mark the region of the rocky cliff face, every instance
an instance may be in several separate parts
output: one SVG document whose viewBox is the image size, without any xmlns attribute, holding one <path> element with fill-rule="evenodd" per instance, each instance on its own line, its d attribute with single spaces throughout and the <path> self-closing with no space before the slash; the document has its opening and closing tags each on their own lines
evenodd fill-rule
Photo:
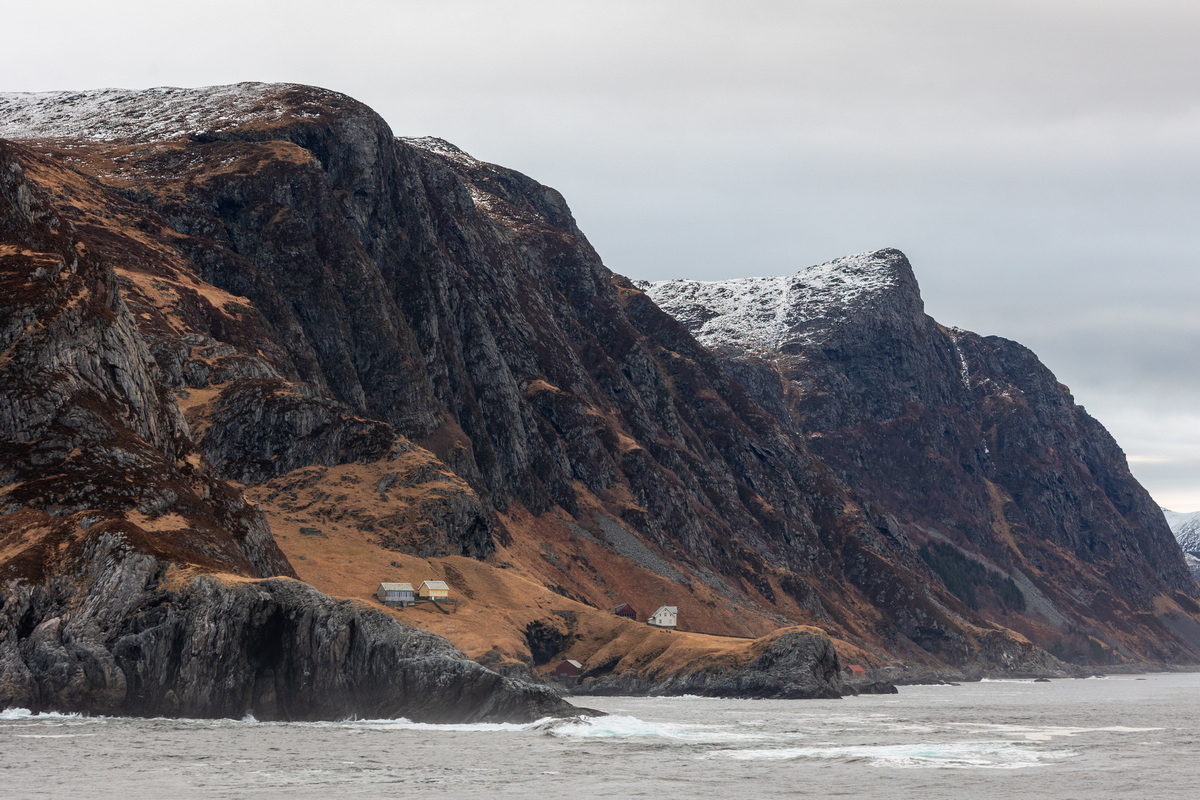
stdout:
<svg viewBox="0 0 1200 800">
<path fill-rule="evenodd" d="M 177 392 L 200 451 L 228 478 L 259 483 L 311 462 L 324 465 L 379 460 L 389 430 L 431 449 L 491 510 L 565 518 L 575 551 L 595 541 L 617 542 L 648 566 L 682 559 L 685 569 L 656 570 L 673 578 L 693 573 L 701 593 L 734 594 L 737 604 L 821 605 L 804 578 L 823 547 L 813 517 L 819 510 L 849 529 L 859 526 L 825 470 L 674 322 L 605 269 L 576 227 L 561 196 L 518 173 L 481 163 L 439 140 L 394 140 L 380 118 L 348 98 L 308 88 L 247 86 L 239 90 L 178 90 L 159 95 L 52 96 L 12 100 L 14 125 L 23 137 L 55 137 L 68 117 L 73 172 L 41 181 L 79 225 L 110 250 L 169 388 Z M 483 554 L 512 535 L 482 511 L 464 543 L 451 543 L 448 552 Z M 148 104 L 177 121 L 144 129 L 103 116 L 97 101 L 113 109 Z M 603 578 L 568 575 L 555 581 L 572 595 L 608 605 Z M 738 617 L 707 597 L 693 602 L 720 627 Z M 751 614 L 751 629 L 766 632 L 773 609 Z M 77 198 L 90 193 L 97 198 L 83 209 Z"/>
<path fill-rule="evenodd" d="M 5 509 L 31 516 L 6 539 L 5 563 L 14 586 L 42 585 L 52 544 L 28 533 L 95 510 L 167 563 L 256 578 L 285 574 L 311 553 L 324 568 L 298 570 L 330 593 L 356 594 L 384 577 L 353 566 L 468 556 L 539 582 L 561 596 L 601 609 L 629 600 L 649 611 L 668 600 L 703 631 L 760 636 L 794 623 L 815 624 L 883 659 L 1007 669 L 1029 661 L 1029 642 L 1009 629 L 1010 577 L 1039 615 L 1014 616 L 1031 635 L 1076 624 L 1096 604 L 1124 627 L 1084 624 L 1078 639 L 1129 659 L 1184 656 L 1196 652 L 1149 615 L 1150 604 L 1184 588 L 1153 527 L 1138 540 L 1145 498 L 1122 470 L 1119 452 L 1020 347 L 942 329 L 923 315 L 911 270 L 896 253 L 849 260 L 824 269 L 819 284 L 766 285 L 733 300 L 755 323 L 741 326 L 699 294 L 675 320 L 642 290 L 603 267 L 558 193 L 516 172 L 477 161 L 441 139 L 396 139 L 380 117 L 348 97 L 309 87 L 246 84 L 208 89 L 0 96 L 0 134 L 24 143 L 4 146 L 3 265 L 15 289 L 4 323 Z M 985 572 L 976 602 L 962 599 L 932 565 Z M 1076 600 L 1063 606 L 1052 586 L 1061 566 L 1091 570 Z M 1049 468 L 1030 471 L 1016 454 L 1036 441 Z M 710 322 L 742 337 L 718 342 L 702 330 Z M 1004 406 L 1015 388 L 1032 398 Z"/>
<path fill-rule="evenodd" d="M 27 151 L 0 141 L 0 268 L 3 281 L 0 344 L 0 479 L 0 705 L 96 713 L 241 716 L 250 710 L 261 718 L 300 719 L 406 715 L 430 720 L 533 719 L 568 708 L 552 693 L 503 678 L 467 660 L 445 641 L 352 602 L 334 600 L 285 577 L 295 575 L 262 516 L 203 456 L 173 395 L 180 379 L 151 354 L 165 342 L 139 327 L 111 263 L 122 255 L 118 245 L 72 223 L 47 190 L 28 177 L 40 169 L 49 187 L 58 170 Z M 282 456 L 310 463 L 386 456 L 399 444 L 383 422 L 349 419 L 336 403 L 297 391 L 298 399 L 264 380 L 233 379 L 243 393 L 260 392 L 251 401 L 227 391 L 218 395 L 209 432 L 242 457 L 220 466 L 235 477 L 286 470 L 263 450 L 262 429 L 287 432 L 292 446 Z M 192 361 L 185 363 L 192 383 L 204 384 L 205 376 Z M 81 205 L 92 199 L 85 192 L 71 195 Z M 257 415 L 261 424 L 248 423 L 239 414 Z"/>
<path fill-rule="evenodd" d="M 1011 341 L 943 327 L 926 315 L 910 264 L 899 251 L 886 250 L 840 259 L 787 277 L 716 282 L 671 281 L 644 286 L 651 297 L 728 360 L 729 366 L 759 398 L 805 437 L 810 448 L 862 497 L 872 520 L 894 539 L 890 557 L 910 560 L 918 572 L 923 560 L 946 588 L 983 615 L 1026 634 L 1066 656 L 1079 658 L 1080 634 L 1117 652 L 1134 649 L 1168 659 L 1196 647 L 1194 633 L 1179 637 L 1175 621 L 1189 615 L 1195 591 L 1155 505 L 1130 474 L 1121 449 L 1030 351 Z M 1179 604 L 1162 620 L 1152 620 L 1157 597 Z M 1124 620 L 1139 615 L 1146 626 L 1130 640 Z"/>
</svg>

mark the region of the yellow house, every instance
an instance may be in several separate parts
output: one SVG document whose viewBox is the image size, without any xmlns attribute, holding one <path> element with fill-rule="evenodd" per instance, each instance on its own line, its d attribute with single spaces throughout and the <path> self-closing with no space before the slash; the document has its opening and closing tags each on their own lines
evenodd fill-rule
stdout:
<svg viewBox="0 0 1200 800">
<path fill-rule="evenodd" d="M 449 597 L 449 586 L 443 581 L 431 581 L 427 580 L 422 583 L 418 590 L 418 596 L 425 599 L 444 599 Z"/>
</svg>

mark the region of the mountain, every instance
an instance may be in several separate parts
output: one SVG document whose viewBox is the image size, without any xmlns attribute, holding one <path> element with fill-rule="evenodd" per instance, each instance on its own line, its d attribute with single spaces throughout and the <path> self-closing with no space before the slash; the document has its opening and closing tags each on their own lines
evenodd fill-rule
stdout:
<svg viewBox="0 0 1200 800">
<path fill-rule="evenodd" d="M 803 435 L 812 451 L 858 493 L 876 524 L 894 539 L 891 555 L 916 552 L 961 601 L 1070 660 L 1102 659 L 1107 651 L 1148 653 L 1169 659 L 1196 647 L 1191 582 L 1156 505 L 1132 476 L 1117 444 L 1028 349 L 1008 340 L 943 327 L 925 313 L 912 267 L 900 251 L 883 250 L 835 260 L 786 277 L 713 282 L 669 281 L 642 285 L 649 295 L 712 349 L 775 416 Z M 1178 605 L 1159 620 L 1173 635 L 1148 630 L 1134 638 L 1118 632 L 1128 617 L 1147 613 L 1157 598 L 1168 596 Z"/>
<path fill-rule="evenodd" d="M 774 339 L 714 342 L 654 286 L 648 292 L 603 267 L 558 193 L 517 172 L 479 161 L 440 139 L 397 139 L 375 112 L 342 94 L 296 85 L 241 84 L 229 87 L 0 96 L 0 265 L 6 283 L 0 389 L 0 569 L 7 598 L 0 610 L 0 702 L 160 713 L 232 713 L 249 702 L 285 717 L 334 713 L 316 699 L 330 685 L 384 685 L 367 699 L 336 691 L 338 709 L 413 705 L 388 687 L 414 681 L 424 652 L 470 684 L 464 710 L 419 703 L 429 714 L 531 715 L 556 706 L 518 678 L 542 674 L 564 657 L 584 663 L 584 689 L 826 697 L 844 691 L 839 662 L 1027 674 L 1069 670 L 1039 645 L 1086 662 L 1195 660 L 1195 590 L 1157 512 L 1127 472 L 1119 449 L 1023 347 L 941 328 L 923 315 L 911 270 L 894 250 L 827 268 L 830 288 L 861 274 L 899 286 L 808 290 L 802 303 L 755 295 L 772 309 Z M 239 668 L 237 702 L 186 700 L 172 679 L 178 646 L 198 631 L 217 637 Z M 371 607 L 378 582 L 431 578 L 456 587 L 456 609 Z M 607 613 L 625 601 L 647 615 L 661 604 L 677 605 L 685 632 L 666 633 Z M 381 674 L 380 636 L 412 669 L 403 676 Z M 304 676 L 315 646 L 330 665 L 320 684 Z M 448 637 L 454 648 L 416 632 L 411 625 Z M 454 649 L 510 678 L 457 659 Z"/>
<path fill-rule="evenodd" d="M 1180 513 L 1163 508 L 1162 511 L 1170 529 L 1183 550 L 1194 555 L 1200 554 L 1200 512 Z"/>
<path fill-rule="evenodd" d="M 1162 510 L 1167 522 L 1179 545 L 1184 552 L 1186 561 L 1193 578 L 1200 581 L 1200 512 L 1180 513 L 1163 508 Z"/>
</svg>

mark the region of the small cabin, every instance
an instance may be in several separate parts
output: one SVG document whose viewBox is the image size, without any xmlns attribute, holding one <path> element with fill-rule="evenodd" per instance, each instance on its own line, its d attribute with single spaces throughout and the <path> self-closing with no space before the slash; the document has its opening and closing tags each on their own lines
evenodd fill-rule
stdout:
<svg viewBox="0 0 1200 800">
<path fill-rule="evenodd" d="M 443 581 L 436 581 L 426 580 L 419 586 L 418 595 L 422 599 L 435 600 L 445 599 L 449 597 L 449 588 L 447 583 Z"/>
<path fill-rule="evenodd" d="M 411 583 L 405 582 L 381 582 L 376 593 L 377 599 L 382 603 L 389 606 L 405 606 L 412 605 L 414 601 L 414 589 Z"/>
<path fill-rule="evenodd" d="M 865 670 L 861 665 L 855 664 L 851 664 L 844 667 L 844 672 L 847 676 L 854 677 L 861 677 L 865 675 Z"/>
<path fill-rule="evenodd" d="M 613 614 L 619 616 L 636 621 L 638 617 L 638 613 L 632 606 L 627 603 L 623 603 L 614 609 Z"/>
<path fill-rule="evenodd" d="M 657 627 L 667 629 L 676 629 L 678 612 L 677 607 L 671 606 L 663 605 L 648 618 L 647 624 Z"/>
<path fill-rule="evenodd" d="M 581 674 L 583 666 L 581 663 L 575 660 L 568 659 L 563 661 L 554 668 L 552 674 L 563 677 L 577 677 Z"/>
</svg>

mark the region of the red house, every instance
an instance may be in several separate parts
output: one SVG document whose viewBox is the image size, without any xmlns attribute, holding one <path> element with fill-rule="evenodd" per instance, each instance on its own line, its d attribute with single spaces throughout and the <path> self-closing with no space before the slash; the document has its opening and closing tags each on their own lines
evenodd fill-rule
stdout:
<svg viewBox="0 0 1200 800">
<path fill-rule="evenodd" d="M 583 665 L 579 662 L 574 660 L 568 659 L 557 665 L 553 671 L 553 675 L 565 677 L 578 677 L 581 673 Z"/>
<path fill-rule="evenodd" d="M 843 669 L 847 676 L 859 677 L 865 674 L 864 668 L 860 665 L 854 664 L 850 664 Z"/>
<path fill-rule="evenodd" d="M 627 603 L 623 603 L 613 610 L 613 614 L 636 621 L 638 617 L 638 614 L 634 608 Z"/>
</svg>

